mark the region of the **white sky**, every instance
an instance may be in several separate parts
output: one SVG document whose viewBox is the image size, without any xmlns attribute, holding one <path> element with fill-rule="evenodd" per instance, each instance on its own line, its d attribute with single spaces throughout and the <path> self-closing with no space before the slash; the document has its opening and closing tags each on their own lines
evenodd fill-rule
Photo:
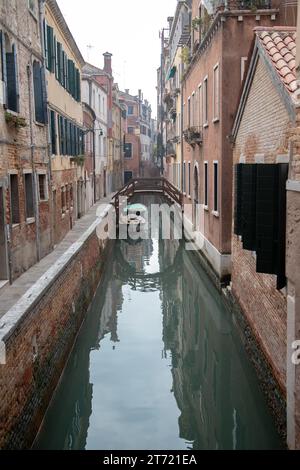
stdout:
<svg viewBox="0 0 300 470">
<path fill-rule="evenodd" d="M 137 94 L 140 87 L 145 97 L 152 105 L 153 117 L 157 115 L 156 104 L 156 71 L 160 64 L 160 49 L 159 30 L 167 25 L 167 16 L 174 16 L 177 0 L 57 0 L 71 31 L 84 58 L 96 66 L 103 68 L 103 52 L 109 52 L 113 54 L 112 62 L 115 81 L 121 89 L 128 88 L 133 95 Z M 94 46 L 88 50 L 88 45 Z"/>
</svg>

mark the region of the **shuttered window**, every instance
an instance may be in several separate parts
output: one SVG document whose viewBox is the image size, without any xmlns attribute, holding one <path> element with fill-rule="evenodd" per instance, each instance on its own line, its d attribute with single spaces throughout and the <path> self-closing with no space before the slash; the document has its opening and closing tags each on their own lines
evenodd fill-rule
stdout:
<svg viewBox="0 0 300 470">
<path fill-rule="evenodd" d="M 247 250 L 254 251 L 256 248 L 256 170 L 257 164 L 244 164 L 242 168 L 242 234 L 243 248 Z"/>
<path fill-rule="evenodd" d="M 234 198 L 235 202 L 234 207 L 234 233 L 237 235 L 242 235 L 242 164 L 236 164 L 234 168 L 235 189 L 234 194 Z"/>
<path fill-rule="evenodd" d="M 26 174 L 24 175 L 25 185 L 25 192 L 26 212 L 26 218 L 33 218 L 34 216 L 34 211 L 33 190 L 33 176 L 31 172 L 30 174 Z"/>
<path fill-rule="evenodd" d="M 277 275 L 277 288 L 281 289 L 286 285 L 285 264 L 286 242 L 286 183 L 288 176 L 288 164 L 240 164 L 235 166 L 235 202 L 234 231 L 236 235 L 241 235 L 244 249 L 256 251 L 256 271 L 260 273 Z"/>
<path fill-rule="evenodd" d="M 46 109 L 44 101 L 43 89 L 42 80 L 42 67 L 36 60 L 33 64 L 33 81 L 34 89 L 35 111 L 35 120 L 40 123 L 46 123 Z"/>
<path fill-rule="evenodd" d="M 51 110 L 50 113 L 50 133 L 51 147 L 51 151 L 52 155 L 56 155 L 57 153 L 57 145 L 56 141 L 57 137 L 56 128 L 56 114 L 55 112 Z"/>
<path fill-rule="evenodd" d="M 47 39 L 46 44 L 47 42 L 46 53 L 47 53 L 46 58 L 46 62 L 47 68 L 52 74 L 55 70 L 55 59 L 56 53 L 55 55 L 54 40 L 54 35 L 53 28 L 48 25 L 46 25 L 46 35 Z"/>
<path fill-rule="evenodd" d="M 7 105 L 8 109 L 15 112 L 19 111 L 18 83 L 17 74 L 17 56 L 15 47 L 13 44 L 12 48 L 12 52 L 6 52 L 6 74 L 7 96 Z"/>
<path fill-rule="evenodd" d="M 11 222 L 12 224 L 16 224 L 20 223 L 20 219 L 19 200 L 19 194 L 18 179 L 18 175 L 12 174 L 10 176 L 10 192 L 11 214 Z"/>
</svg>

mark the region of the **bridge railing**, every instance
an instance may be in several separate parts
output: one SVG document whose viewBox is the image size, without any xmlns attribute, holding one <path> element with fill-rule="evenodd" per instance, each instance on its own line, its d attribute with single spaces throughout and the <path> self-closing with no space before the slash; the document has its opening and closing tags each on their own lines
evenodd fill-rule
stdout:
<svg viewBox="0 0 300 470">
<path fill-rule="evenodd" d="M 115 194 L 113 198 L 114 204 L 118 206 L 120 197 L 125 197 L 130 198 L 137 194 L 145 193 L 152 194 L 161 194 L 165 196 L 169 196 L 171 200 L 177 203 L 182 207 L 183 201 L 183 197 L 181 192 L 171 183 L 166 179 L 162 177 L 158 178 L 139 178 L 133 179 L 126 184 L 122 189 Z"/>
</svg>

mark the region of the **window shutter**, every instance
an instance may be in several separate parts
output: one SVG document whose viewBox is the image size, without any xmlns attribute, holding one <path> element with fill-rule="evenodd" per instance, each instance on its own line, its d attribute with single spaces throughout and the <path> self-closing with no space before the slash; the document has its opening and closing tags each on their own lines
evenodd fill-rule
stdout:
<svg viewBox="0 0 300 470">
<path fill-rule="evenodd" d="M 54 111 L 50 111 L 50 117 L 51 135 L 51 140 L 52 154 L 55 155 L 56 155 L 57 150 L 56 147 L 56 114 Z"/>
<path fill-rule="evenodd" d="M 18 106 L 17 83 L 17 66 L 16 68 L 17 58 L 14 46 L 13 47 L 13 52 L 9 53 L 6 53 L 6 59 L 7 81 L 7 105 L 9 110 L 13 111 L 18 112 Z"/>
<path fill-rule="evenodd" d="M 242 235 L 242 164 L 236 164 L 234 168 L 235 176 L 235 190 L 234 197 L 235 201 L 234 214 L 234 233 L 237 235 Z"/>
<path fill-rule="evenodd" d="M 59 81 L 60 75 L 60 48 L 61 46 L 59 42 L 58 43 L 55 36 L 54 38 L 54 42 L 55 60 L 55 75 L 57 80 Z"/>
<path fill-rule="evenodd" d="M 278 204 L 277 200 L 278 196 L 278 165 L 274 164 L 259 164 L 257 170 L 257 214 L 256 221 L 257 243 L 257 273 L 276 274 L 277 270 L 278 236 Z"/>
<path fill-rule="evenodd" d="M 4 83 L 4 91 L 3 102 L 4 106 L 7 106 L 7 66 L 6 62 L 5 45 L 5 37 L 4 33 L 0 30 L 0 51 L 1 55 L 2 71 L 2 80 Z"/>
<path fill-rule="evenodd" d="M 47 50 L 48 54 L 47 67 L 50 72 L 54 72 L 55 70 L 55 58 L 54 41 L 54 37 L 53 28 L 47 25 Z"/>
<path fill-rule="evenodd" d="M 76 99 L 79 103 L 81 100 L 81 87 L 80 72 L 77 68 L 76 71 Z"/>
<path fill-rule="evenodd" d="M 41 67 L 39 63 L 35 61 L 33 65 L 33 76 L 34 88 L 35 110 L 35 118 L 37 122 L 41 123 L 45 123 L 45 112 L 43 95 L 42 80 Z"/>
<path fill-rule="evenodd" d="M 43 30 L 44 48 L 44 55 L 47 65 L 48 57 L 48 52 L 47 35 L 47 25 L 45 19 L 43 21 Z"/>
<path fill-rule="evenodd" d="M 278 220 L 279 224 L 278 231 L 278 254 L 277 277 L 277 289 L 281 289 L 286 286 L 286 272 L 285 268 L 286 264 L 286 222 L 287 200 L 286 184 L 288 177 L 289 164 L 278 164 L 278 180 L 279 184 L 278 193 Z"/>
<path fill-rule="evenodd" d="M 254 251 L 256 248 L 256 170 L 257 164 L 242 164 L 242 196 L 241 219 L 241 223 L 242 225 L 241 230 L 243 245 L 243 249 Z"/>
<path fill-rule="evenodd" d="M 64 118 L 64 155 L 68 155 L 68 123 L 67 119 Z"/>
</svg>

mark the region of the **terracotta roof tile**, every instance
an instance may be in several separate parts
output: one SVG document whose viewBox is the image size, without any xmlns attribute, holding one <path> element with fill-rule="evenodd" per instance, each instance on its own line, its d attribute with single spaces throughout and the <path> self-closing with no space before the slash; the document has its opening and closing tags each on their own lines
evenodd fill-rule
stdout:
<svg viewBox="0 0 300 470">
<path fill-rule="evenodd" d="M 267 28 L 259 27 L 254 30 L 266 54 L 270 59 L 274 67 L 278 74 L 278 76 L 290 93 L 292 93 L 297 89 L 295 65 L 296 49 L 296 28 L 286 27 L 273 27 Z"/>
</svg>

